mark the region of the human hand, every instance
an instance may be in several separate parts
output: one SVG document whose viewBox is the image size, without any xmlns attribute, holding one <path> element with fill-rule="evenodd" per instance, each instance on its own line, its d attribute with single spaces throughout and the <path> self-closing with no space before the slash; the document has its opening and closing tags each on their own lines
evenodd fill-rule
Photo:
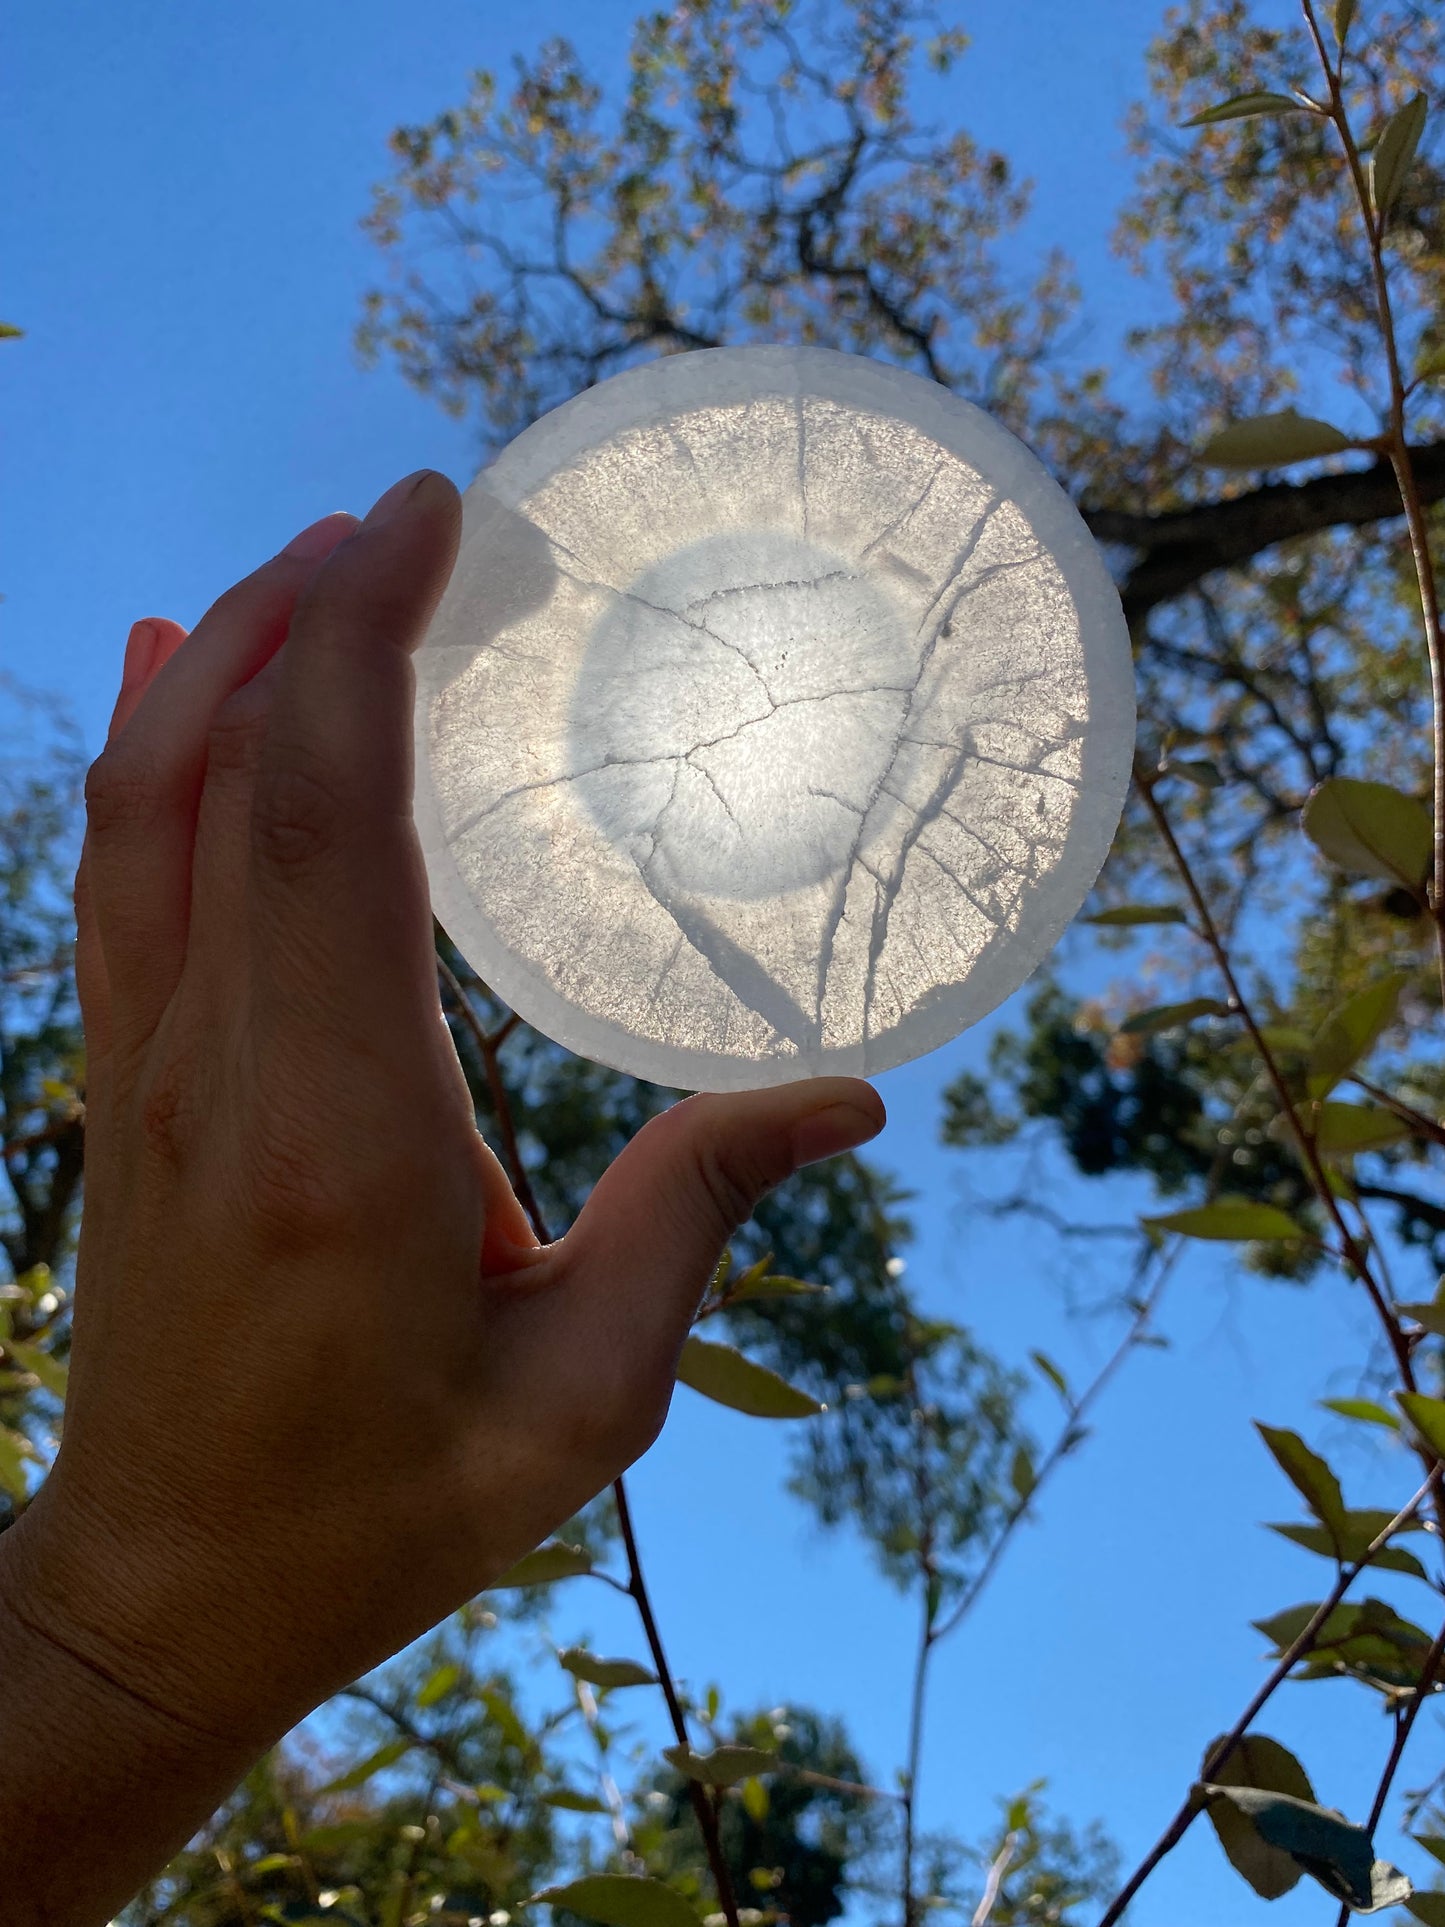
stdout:
<svg viewBox="0 0 1445 1927">
<path fill-rule="evenodd" d="M 412 653 L 455 562 L 461 512 L 451 484 L 426 471 L 389 490 L 364 521 L 330 516 L 216 602 L 191 635 L 160 621 L 133 630 L 111 737 L 88 782 L 88 827 L 77 891 L 77 970 L 88 1049 L 86 1186 L 65 1439 L 46 1485 L 0 1546 L 0 1606 L 28 1638 L 224 1762 L 224 1781 L 315 1705 L 468 1599 L 573 1513 L 648 1446 L 666 1414 L 679 1347 L 722 1248 L 765 1191 L 802 1163 L 857 1145 L 882 1126 L 882 1104 L 864 1082 L 840 1078 L 685 1101 L 648 1125 L 609 1170 L 568 1236 L 541 1248 L 483 1139 L 439 1008 L 426 877 L 411 818 Z M 215 1776 L 179 1768 L 149 1850 L 162 1858 L 216 1803 Z M 0 1820 L 14 1777 L 0 1744 Z M 123 1899 L 149 1870 L 126 1862 Z"/>
</svg>

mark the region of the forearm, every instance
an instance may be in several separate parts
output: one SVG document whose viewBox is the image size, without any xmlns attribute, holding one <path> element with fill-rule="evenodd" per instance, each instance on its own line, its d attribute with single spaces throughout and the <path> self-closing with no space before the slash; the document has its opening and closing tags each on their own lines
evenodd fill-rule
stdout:
<svg viewBox="0 0 1445 1927">
<path fill-rule="evenodd" d="M 26 1591 L 19 1559 L 7 1556 L 7 1534 L 0 1536 L 0 1927 L 102 1927 L 160 1869 L 220 1804 L 251 1764 L 250 1748 L 186 1726 L 55 1642 Z"/>
</svg>

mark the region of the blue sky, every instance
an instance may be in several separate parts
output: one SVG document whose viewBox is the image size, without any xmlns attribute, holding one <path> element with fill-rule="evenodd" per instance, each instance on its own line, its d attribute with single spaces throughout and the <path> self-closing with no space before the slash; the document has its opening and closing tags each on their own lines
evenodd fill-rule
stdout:
<svg viewBox="0 0 1445 1927">
<path fill-rule="evenodd" d="M 153 613 L 192 623 L 216 594 L 314 517 L 341 506 L 361 511 L 393 478 L 426 463 L 466 483 L 475 468 L 471 435 L 384 371 L 362 372 L 349 345 L 360 296 L 378 268 L 358 225 L 391 128 L 456 102 L 469 71 L 567 31 L 610 73 L 620 66 L 633 0 L 534 0 L 525 10 L 446 0 L 403 7 L 380 0 L 260 0 L 228 10 L 155 0 L 142 11 L 88 0 L 52 0 L 12 27 L 6 55 L 2 313 L 28 333 L 0 351 L 6 458 L 0 473 L 0 668 L 67 697 L 92 749 L 102 738 L 129 621 Z M 1260 1529 L 1260 1519 L 1295 1517 L 1291 1496 L 1250 1429 L 1251 1417 L 1301 1428 L 1333 1454 L 1355 1503 L 1389 1503 L 1408 1488 L 1403 1470 L 1368 1458 L 1313 1401 L 1348 1389 L 1369 1327 L 1342 1282 L 1299 1292 L 1239 1276 L 1207 1250 L 1181 1265 L 1164 1317 L 1173 1348 L 1136 1357 L 1100 1412 L 1095 1438 L 1054 1484 L 969 1628 L 939 1657 L 924 1772 L 924 1822 L 974 1836 L 991 1824 L 994 1798 L 1046 1775 L 1052 1802 L 1077 1822 L 1103 1817 L 1131 1863 L 1171 1812 L 1207 1741 L 1231 1722 L 1260 1677 L 1262 1643 L 1246 1621 L 1316 1594 L 1326 1568 Z M 780 1429 L 723 1412 L 682 1390 L 665 1436 L 634 1476 L 639 1526 L 674 1664 L 697 1684 L 716 1678 L 737 1707 L 796 1700 L 843 1712 L 873 1773 L 887 1782 L 902 1753 L 914 1619 L 846 1535 L 822 1537 L 784 1492 Z M 977 45 L 938 93 L 939 104 L 1037 179 L 1038 203 L 1017 255 L 1061 242 L 1081 266 L 1101 352 L 1149 298 L 1108 256 L 1107 230 L 1130 184 L 1118 120 L 1141 86 L 1143 47 L 1160 14 L 1153 0 L 1019 0 L 959 10 Z M 911 1274 L 930 1302 L 1012 1358 L 1040 1344 L 1080 1379 L 1108 1350 L 1108 1327 L 1068 1316 L 1070 1297 L 1108 1284 L 1102 1264 L 969 1208 L 968 1194 L 1006 1188 L 1006 1169 L 937 1147 L 938 1092 L 960 1067 L 981 1064 L 992 1023 L 880 1082 L 892 1119 L 876 1153 L 920 1193 Z M 1335 1684 L 1285 1689 L 1264 1726 L 1301 1751 L 1325 1800 L 1361 1814 L 1385 1749 L 1385 1725 L 1357 1688 Z M 1138 1927 L 1212 1927 L 1264 1916 L 1200 1827 L 1144 1893 Z M 558 1599 L 558 1636 L 590 1630 L 603 1651 L 641 1650 L 620 1603 L 591 1586 Z M 1062 1204 L 1118 1221 L 1148 1201 L 1131 1190 L 1086 1191 L 1054 1167 L 1045 1179 Z M 1278 1927 L 1329 1919 L 1329 1903 L 1308 1883 L 1271 1910 Z M 1083 934 L 1069 953 L 1092 970 Z"/>
</svg>

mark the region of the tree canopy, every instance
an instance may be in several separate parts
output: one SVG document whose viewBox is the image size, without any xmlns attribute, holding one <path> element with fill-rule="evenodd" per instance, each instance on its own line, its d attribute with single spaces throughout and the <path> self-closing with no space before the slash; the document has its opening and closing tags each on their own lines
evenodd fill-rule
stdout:
<svg viewBox="0 0 1445 1927">
<path fill-rule="evenodd" d="M 518 56 L 511 79 L 475 73 L 458 104 L 398 131 L 365 224 L 385 266 L 360 318 L 359 345 L 475 427 L 484 452 L 581 388 L 649 357 L 746 340 L 812 342 L 895 362 L 979 403 L 1030 443 L 1077 503 L 1114 570 L 1135 647 L 1141 704 L 1138 780 L 1084 929 L 1036 981 L 980 1074 L 954 1080 L 937 1123 L 943 1142 L 987 1172 L 1030 1142 L 1053 1146 L 1082 1179 L 1142 1178 L 1154 1198 L 1117 1265 L 1118 1348 L 1091 1384 L 1074 1387 L 1046 1355 L 1000 1360 L 963 1327 L 929 1315 L 903 1264 L 911 1199 L 856 1154 L 795 1176 L 757 1211 L 698 1314 L 707 1386 L 726 1404 L 803 1394 L 790 1434 L 792 1490 L 822 1524 L 857 1532 L 917 1611 L 917 1691 L 907 1760 L 863 1763 L 832 1708 L 731 1709 L 714 1694 L 672 1708 L 679 1746 L 659 1760 L 637 1737 L 633 1708 L 659 1685 L 654 1647 L 625 1660 L 548 1647 L 536 1611 L 552 1587 L 606 1581 L 646 1600 L 628 1518 L 607 1498 L 429 1641 L 340 1697 L 320 1744 L 293 1742 L 263 1763 L 127 1922 L 518 1922 L 545 1888 L 561 1919 L 824 1927 L 844 1910 L 913 1927 L 934 1907 L 982 1923 L 1112 1923 L 1161 1857 L 1205 1811 L 1234 1867 L 1266 1899 L 1310 1878 L 1348 1913 L 1405 1900 L 1422 1921 L 1445 1920 L 1445 1897 L 1410 1887 L 1371 1847 L 1419 1712 L 1441 1683 L 1439 1472 L 1444 1448 L 1441 965 L 1445 950 L 1445 663 L 1436 590 L 1445 477 L 1445 26 L 1429 5 L 1342 0 L 1286 29 L 1261 24 L 1244 0 L 1184 0 L 1147 53 L 1147 95 L 1128 122 L 1137 178 L 1117 228 L 1121 268 L 1148 276 L 1161 312 L 1096 364 L 1080 348 L 1084 300 L 1067 261 L 1020 247 L 1029 194 L 1010 161 L 920 106 L 968 49 L 950 13 L 926 0 L 681 0 L 636 22 L 624 86 L 607 88 L 562 39 Z M 1396 1452 L 1397 1512 L 1350 1509 L 1329 1466 L 1293 1432 L 1260 1427 L 1305 1516 L 1275 1528 L 1321 1559 L 1320 1600 L 1257 1620 L 1271 1678 L 1350 1679 L 1390 1715 L 1375 1811 L 1342 1817 L 1317 1803 L 1306 1769 L 1254 1723 L 1264 1701 L 1209 1745 L 1154 1853 L 1125 1883 L 1104 1833 L 1007 1787 L 989 1839 L 925 1836 L 914 1813 L 929 1665 L 941 1641 L 958 1636 L 1056 1465 L 1088 1448 L 1086 1419 L 1138 1346 L 1159 1342 L 1159 1296 L 1186 1239 L 1225 1243 L 1267 1290 L 1362 1291 L 1379 1316 L 1379 1341 L 1336 1413 Z M 0 764 L 0 1529 L 26 1505 L 53 1452 L 64 1389 L 71 1262 L 82 1186 L 84 1069 L 68 943 L 78 760 L 65 734 Z M 514 1018 L 437 930 L 442 1003 L 485 1131 L 541 1227 L 564 1229 L 617 1149 L 673 1095 L 571 1056 Z M 1445 1863 L 1440 1776 L 1403 1798 L 1405 1824 Z M 995 1205 L 1070 1238 L 1081 1231 L 1025 1185 Z M 1043 1439 L 1024 1421 L 1025 1383 L 1051 1384 L 1063 1415 Z M 540 1717 L 516 1678 L 533 1661 L 556 1678 Z M 1367 1594 L 1383 1571 L 1409 1583 L 1397 1606 Z"/>
</svg>

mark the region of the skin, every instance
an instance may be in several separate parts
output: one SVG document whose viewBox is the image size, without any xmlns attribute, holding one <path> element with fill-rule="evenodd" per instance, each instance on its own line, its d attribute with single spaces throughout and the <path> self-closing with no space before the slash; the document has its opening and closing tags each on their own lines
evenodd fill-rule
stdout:
<svg viewBox="0 0 1445 1927">
<path fill-rule="evenodd" d="M 426 877 L 411 817 L 412 660 L 456 558 L 460 500 L 446 479 L 425 470 L 391 488 L 364 520 L 331 515 L 219 599 L 192 633 L 158 619 L 132 629 L 111 735 L 87 782 L 87 831 L 77 884 L 77 969 L 88 1053 L 87 1172 L 65 1437 L 51 1475 L 0 1546 L 0 1908 L 6 1927 L 98 1927 L 164 1865 L 265 1749 L 324 1698 L 438 1622 L 566 1520 L 650 1445 L 666 1416 L 680 1344 L 724 1245 L 764 1193 L 800 1165 L 863 1143 L 883 1126 L 882 1102 L 865 1082 L 837 1077 L 741 1095 L 690 1097 L 647 1125 L 607 1172 L 567 1237 L 541 1248 L 484 1141 L 439 1008 Z"/>
</svg>

